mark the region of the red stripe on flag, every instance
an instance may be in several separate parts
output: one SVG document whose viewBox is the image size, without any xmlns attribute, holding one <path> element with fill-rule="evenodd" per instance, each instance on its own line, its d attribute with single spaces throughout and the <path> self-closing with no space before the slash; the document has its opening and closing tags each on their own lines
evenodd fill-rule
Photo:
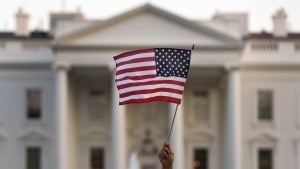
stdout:
<svg viewBox="0 0 300 169">
<path fill-rule="evenodd" d="M 119 89 L 123 89 L 125 88 L 137 86 L 148 85 L 163 84 L 172 84 L 182 86 L 186 85 L 184 84 L 186 83 L 174 80 L 153 80 L 151 81 L 143 82 L 139 82 L 129 83 L 121 85 L 118 86 Z"/>
<path fill-rule="evenodd" d="M 156 75 L 154 75 L 150 74 L 152 75 L 148 75 L 136 76 L 128 76 L 118 79 L 116 79 L 116 83 L 117 82 L 124 80 L 141 80 L 155 78 L 158 76 Z"/>
<path fill-rule="evenodd" d="M 116 64 L 117 67 L 127 64 L 137 63 L 144 62 L 155 61 L 155 60 L 154 56 L 150 56 L 152 57 L 138 58 L 134 59 L 127 61 L 126 61 L 119 63 Z"/>
<path fill-rule="evenodd" d="M 183 92 L 182 90 L 178 90 L 169 88 L 157 88 L 155 89 L 139 90 L 129 92 L 121 94 L 120 93 L 120 98 L 129 97 L 127 96 L 142 94 L 147 94 L 159 92 L 166 92 L 180 94 L 181 94 L 182 96 Z"/>
<path fill-rule="evenodd" d="M 134 55 L 138 54 L 147 53 L 154 52 L 154 49 L 145 49 L 141 50 L 131 51 L 125 53 L 119 54 L 121 55 L 114 56 L 114 60 L 118 60 L 118 59 Z"/>
<path fill-rule="evenodd" d="M 181 100 L 181 99 L 174 98 L 170 97 L 162 96 L 155 96 L 157 97 L 153 97 L 144 99 L 132 99 L 122 102 L 119 103 L 119 105 L 122 105 L 132 103 L 144 103 L 156 101 L 163 101 L 172 102 L 178 104 L 180 104 Z"/>
<path fill-rule="evenodd" d="M 156 70 L 156 66 L 144 66 L 142 67 L 138 67 L 123 69 L 116 72 L 116 75 L 119 75 L 125 73 L 137 72 L 141 71 Z"/>
</svg>

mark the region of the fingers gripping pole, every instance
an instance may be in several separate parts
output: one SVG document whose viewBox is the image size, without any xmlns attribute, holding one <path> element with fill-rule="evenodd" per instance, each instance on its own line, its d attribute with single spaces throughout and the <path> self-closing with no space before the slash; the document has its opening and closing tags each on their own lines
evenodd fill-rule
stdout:
<svg viewBox="0 0 300 169">
<path fill-rule="evenodd" d="M 169 133 L 168 140 L 167 142 L 171 141 L 170 140 L 171 135 L 174 123 L 176 117 L 177 111 L 179 104 L 177 104 L 173 118 L 171 126 Z"/>
</svg>

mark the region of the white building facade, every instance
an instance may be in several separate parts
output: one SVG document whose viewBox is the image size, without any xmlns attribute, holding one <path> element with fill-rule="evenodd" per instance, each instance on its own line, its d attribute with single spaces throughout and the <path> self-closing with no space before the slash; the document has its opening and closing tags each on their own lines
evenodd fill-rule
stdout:
<svg viewBox="0 0 300 169">
<path fill-rule="evenodd" d="M 157 155 L 159 150 L 167 138 L 174 111 L 175 105 L 163 102 L 118 106 L 118 92 L 114 83 L 114 56 L 123 52 L 138 49 L 160 47 L 185 48 L 190 49 L 193 44 L 197 45 L 192 55 L 191 68 L 185 89 L 183 103 L 179 106 L 171 141 L 175 154 L 174 169 L 278 169 L 283 168 L 300 169 L 300 34 L 288 32 L 285 26 L 287 16 L 282 9 L 274 17 L 274 33 L 247 33 L 247 13 L 218 13 L 210 21 L 191 21 L 150 5 L 145 5 L 103 21 L 86 20 L 80 10 L 75 13 L 52 13 L 50 17 L 50 32 L 35 31 L 30 33 L 26 27 L 30 16 L 20 9 L 15 17 L 19 23 L 16 32 L 0 32 L 0 165 L 4 168 L 35 169 L 130 169 L 138 163 L 141 169 L 159 169 L 160 165 Z"/>
</svg>

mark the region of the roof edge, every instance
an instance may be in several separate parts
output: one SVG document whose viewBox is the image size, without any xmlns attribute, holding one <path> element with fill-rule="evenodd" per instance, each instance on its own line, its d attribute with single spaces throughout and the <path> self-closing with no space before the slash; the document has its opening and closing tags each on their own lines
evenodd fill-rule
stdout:
<svg viewBox="0 0 300 169">
<path fill-rule="evenodd" d="M 180 23 L 192 29 L 203 32 L 208 35 L 224 41 L 225 41 L 238 44 L 241 43 L 241 40 L 235 38 L 223 33 L 213 30 L 206 26 L 205 25 L 197 24 L 190 20 L 184 18 L 168 11 L 162 9 L 149 3 L 148 3 L 136 8 L 117 15 L 106 20 L 100 23 L 96 23 L 91 25 L 86 28 L 80 29 L 74 32 L 72 32 L 63 36 L 59 38 L 54 41 L 54 44 L 63 44 L 69 41 L 78 37 L 83 36 L 92 32 L 94 32 L 102 28 L 104 28 L 122 20 L 135 16 L 140 13 L 145 11 L 149 11 L 163 16 L 172 20 Z"/>
</svg>

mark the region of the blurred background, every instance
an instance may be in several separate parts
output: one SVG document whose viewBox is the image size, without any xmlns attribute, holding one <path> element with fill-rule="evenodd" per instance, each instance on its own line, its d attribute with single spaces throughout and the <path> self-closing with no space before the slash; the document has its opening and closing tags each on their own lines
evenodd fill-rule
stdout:
<svg viewBox="0 0 300 169">
<path fill-rule="evenodd" d="M 174 169 L 300 169 L 300 14 L 299 9 L 300 1 L 292 0 L 281 1 L 277 0 L 253 1 L 248 0 L 204 1 L 188 0 L 184 1 L 156 0 L 151 1 L 135 0 L 114 0 L 110 1 L 82 0 L 13 0 L 1 3 L 0 11 L 0 168 L 35 169 L 161 169 L 157 154 L 166 141 L 176 105 L 160 102 L 119 106 L 119 94 L 114 83 L 115 63 L 112 57 L 124 52 L 138 49 L 162 47 L 190 49 L 195 44 L 192 55 L 191 66 L 182 103 L 179 107 L 170 143 L 175 155 Z"/>
</svg>

